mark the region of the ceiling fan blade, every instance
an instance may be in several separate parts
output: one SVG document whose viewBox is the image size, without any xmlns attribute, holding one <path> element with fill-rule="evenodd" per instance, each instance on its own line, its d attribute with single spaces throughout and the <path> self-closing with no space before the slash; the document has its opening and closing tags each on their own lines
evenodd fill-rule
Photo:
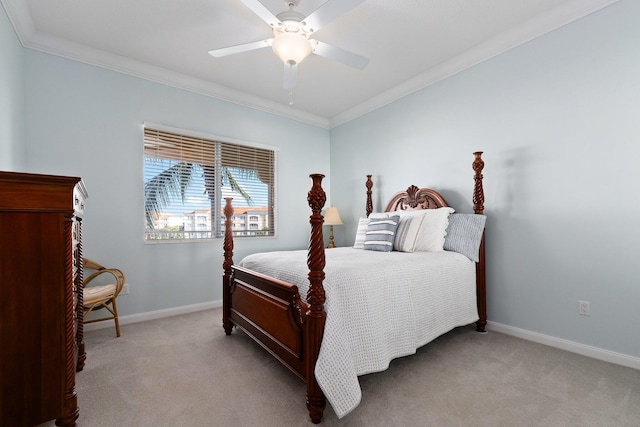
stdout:
<svg viewBox="0 0 640 427">
<path fill-rule="evenodd" d="M 259 17 L 269 25 L 272 27 L 276 27 L 281 21 L 270 11 L 258 0 L 240 0 L 243 4 L 251 10 Z"/>
<path fill-rule="evenodd" d="M 218 49 L 211 50 L 207 53 L 215 57 L 222 57 L 239 53 L 258 49 L 271 46 L 273 39 L 269 38 L 264 40 L 242 44 Z"/>
<path fill-rule="evenodd" d="M 336 61 L 351 67 L 356 68 L 361 70 L 365 68 L 369 62 L 369 59 L 364 57 L 325 43 L 320 41 L 314 40 L 316 44 L 313 53 Z"/>
<path fill-rule="evenodd" d="M 295 87 L 297 83 L 297 73 L 298 65 L 293 63 L 284 63 L 284 89 L 291 89 Z"/>
<path fill-rule="evenodd" d="M 347 12 L 365 1 L 366 0 L 329 0 L 322 5 L 308 16 L 304 20 L 310 32 L 315 32 L 332 21 L 339 16 Z"/>
</svg>

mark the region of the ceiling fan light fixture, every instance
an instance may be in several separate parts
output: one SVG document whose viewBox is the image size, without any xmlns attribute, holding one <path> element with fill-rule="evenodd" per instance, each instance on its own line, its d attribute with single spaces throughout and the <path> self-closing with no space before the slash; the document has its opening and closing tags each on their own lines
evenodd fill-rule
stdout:
<svg viewBox="0 0 640 427">
<path fill-rule="evenodd" d="M 274 51 L 281 59 L 286 64 L 298 64 L 312 52 L 312 44 L 306 36 L 298 33 L 283 32 L 277 35 L 272 42 L 272 47 Z"/>
</svg>

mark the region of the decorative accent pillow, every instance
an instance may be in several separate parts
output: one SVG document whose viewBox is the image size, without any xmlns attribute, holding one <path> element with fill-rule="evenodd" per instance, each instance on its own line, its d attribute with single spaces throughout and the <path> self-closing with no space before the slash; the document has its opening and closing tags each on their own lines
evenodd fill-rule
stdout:
<svg viewBox="0 0 640 427">
<path fill-rule="evenodd" d="M 399 216 L 395 215 L 388 218 L 370 218 L 369 224 L 367 230 L 364 245 L 364 250 L 370 250 L 388 252 L 392 251 L 396 232 L 399 221 Z"/>
<path fill-rule="evenodd" d="M 371 218 L 388 218 L 390 213 L 384 212 L 380 213 L 370 213 L 369 218 L 361 217 L 359 220 L 355 238 L 353 248 L 358 249 L 363 249 L 366 233 L 367 227 Z"/>
<path fill-rule="evenodd" d="M 415 251 L 419 252 L 432 251 L 443 251 L 449 215 L 456 211 L 450 207 L 443 207 L 441 208 L 423 210 L 425 212 L 418 238 L 416 241 Z"/>
<path fill-rule="evenodd" d="M 358 224 L 354 243 L 353 248 L 358 249 L 363 249 L 364 245 L 367 228 L 370 220 L 368 218 L 360 217 Z"/>
<path fill-rule="evenodd" d="M 414 252 L 415 250 L 416 243 L 422 224 L 424 218 L 424 214 L 419 215 L 413 214 L 401 214 L 395 237 L 393 248 L 394 250 L 404 252 Z"/>
<path fill-rule="evenodd" d="M 475 262 L 479 262 L 479 249 L 486 221 L 486 216 L 477 214 L 453 214 L 449 216 L 449 223 L 443 249 L 457 252 L 463 254 L 471 260 Z"/>
</svg>

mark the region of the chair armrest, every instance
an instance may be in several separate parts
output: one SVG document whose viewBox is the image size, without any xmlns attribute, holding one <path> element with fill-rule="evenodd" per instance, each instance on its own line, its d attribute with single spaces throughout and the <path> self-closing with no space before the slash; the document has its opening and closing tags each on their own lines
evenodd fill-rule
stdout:
<svg viewBox="0 0 640 427">
<path fill-rule="evenodd" d="M 83 264 L 84 268 L 90 269 L 93 270 L 101 270 L 105 269 L 105 267 L 98 263 L 90 259 L 86 258 L 83 257 Z"/>
</svg>

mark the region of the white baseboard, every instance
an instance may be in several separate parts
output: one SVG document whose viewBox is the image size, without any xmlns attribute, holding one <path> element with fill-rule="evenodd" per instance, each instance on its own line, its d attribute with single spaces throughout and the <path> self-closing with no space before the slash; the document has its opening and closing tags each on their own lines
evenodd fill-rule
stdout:
<svg viewBox="0 0 640 427">
<path fill-rule="evenodd" d="M 123 325 L 135 323 L 162 318 L 216 308 L 222 307 L 222 301 L 220 300 L 208 302 L 160 310 L 124 316 L 119 316 L 119 322 L 121 326 Z M 84 325 L 84 330 L 89 331 L 115 327 L 113 321 L 103 321 Z"/>
<path fill-rule="evenodd" d="M 585 356 L 604 361 L 640 370 L 640 358 L 620 353 L 567 340 L 499 323 L 488 321 L 487 326 L 491 330 L 557 348 Z"/>
</svg>

